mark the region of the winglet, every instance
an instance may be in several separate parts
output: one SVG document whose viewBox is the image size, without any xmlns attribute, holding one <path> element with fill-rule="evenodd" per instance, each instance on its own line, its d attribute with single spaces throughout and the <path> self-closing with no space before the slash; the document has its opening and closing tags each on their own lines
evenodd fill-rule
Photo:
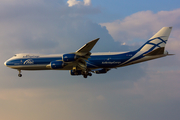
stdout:
<svg viewBox="0 0 180 120">
<path fill-rule="evenodd" d="M 83 55 L 89 53 L 94 46 L 100 38 L 96 38 L 98 39 L 95 39 L 89 42 L 76 51 L 77 54 L 82 54 Z"/>
</svg>

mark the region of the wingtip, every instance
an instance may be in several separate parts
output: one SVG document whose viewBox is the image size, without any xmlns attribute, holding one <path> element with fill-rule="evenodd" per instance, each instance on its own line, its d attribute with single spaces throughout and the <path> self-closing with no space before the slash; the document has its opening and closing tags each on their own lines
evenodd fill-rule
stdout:
<svg viewBox="0 0 180 120">
<path fill-rule="evenodd" d="M 91 51 L 91 50 L 100 38 L 97 38 L 87 43 L 79 49 L 76 51 L 76 53 L 81 52 L 86 52 L 86 53 Z"/>
<path fill-rule="evenodd" d="M 101 38 L 95 38 L 97 39 L 93 39 L 95 40 L 99 40 Z"/>
<path fill-rule="evenodd" d="M 87 43 L 96 42 L 101 38 L 97 38 L 93 40 Z"/>
</svg>

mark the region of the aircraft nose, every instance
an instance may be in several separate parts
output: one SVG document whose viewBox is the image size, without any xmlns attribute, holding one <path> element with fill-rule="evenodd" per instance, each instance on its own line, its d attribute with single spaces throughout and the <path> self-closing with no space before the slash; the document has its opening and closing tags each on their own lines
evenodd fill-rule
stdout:
<svg viewBox="0 0 180 120">
<path fill-rule="evenodd" d="M 6 65 L 7 61 L 6 60 L 4 63 L 5 66 L 8 66 Z"/>
</svg>

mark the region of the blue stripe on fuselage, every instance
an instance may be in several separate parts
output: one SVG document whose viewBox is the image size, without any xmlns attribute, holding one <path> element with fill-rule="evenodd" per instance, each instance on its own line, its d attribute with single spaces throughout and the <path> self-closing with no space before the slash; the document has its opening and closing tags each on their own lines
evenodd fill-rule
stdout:
<svg viewBox="0 0 180 120">
<path fill-rule="evenodd" d="M 137 51 L 131 51 L 133 52 L 122 53 L 124 54 L 107 55 L 94 55 L 90 56 L 90 58 L 86 61 L 87 63 L 87 68 L 112 68 L 117 66 L 126 61 L 136 54 Z M 49 57 L 44 58 L 20 58 L 12 60 L 10 60 L 5 64 L 8 66 L 16 66 L 21 65 L 25 66 L 30 65 L 45 65 L 45 64 L 47 65 L 51 63 L 52 61 L 61 60 L 62 60 L 62 57 Z"/>
<path fill-rule="evenodd" d="M 53 57 L 51 58 L 20 58 L 8 61 L 6 64 L 7 66 L 11 66 L 26 65 L 31 65 L 29 64 L 37 65 L 46 64 L 50 64 L 51 61 L 59 60 L 63 60 L 62 59 L 61 57 Z"/>
<path fill-rule="evenodd" d="M 131 51 L 133 52 L 122 53 L 124 54 L 109 55 L 98 55 L 90 56 L 90 57 L 87 62 L 87 67 L 90 68 L 112 68 L 117 66 L 126 61 L 136 54 L 138 52 L 136 51 Z"/>
</svg>

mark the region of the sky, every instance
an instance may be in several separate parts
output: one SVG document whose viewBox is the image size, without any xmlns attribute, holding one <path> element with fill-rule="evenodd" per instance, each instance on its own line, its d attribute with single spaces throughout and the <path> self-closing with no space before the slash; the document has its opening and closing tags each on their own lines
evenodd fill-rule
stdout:
<svg viewBox="0 0 180 120">
<path fill-rule="evenodd" d="M 68 120 L 137 120 L 180 120 L 180 79 L 180 52 L 179 48 L 180 44 L 180 9 L 179 7 L 180 1 L 176 0 L 172 1 L 168 0 L 148 0 L 144 1 L 140 0 L 133 1 L 127 0 L 73 0 L 0 0 L 0 57 L 0 68 L 0 119 L 5 120 L 57 120 L 61 119 Z M 98 38 L 100 39 L 91 52 L 113 52 L 134 50 L 137 49 L 159 30 L 165 26 L 172 26 L 173 28 L 166 46 L 166 50 L 170 53 L 175 54 L 174 56 L 169 56 L 133 65 L 111 70 L 106 74 L 98 75 L 94 74 L 86 79 L 81 76 L 71 76 L 68 71 L 22 71 L 23 77 L 21 78 L 18 77 L 18 71 L 6 67 L 3 63 L 12 56 L 17 53 L 59 54 L 73 52 L 77 50 L 82 46 L 91 40 Z"/>
</svg>

